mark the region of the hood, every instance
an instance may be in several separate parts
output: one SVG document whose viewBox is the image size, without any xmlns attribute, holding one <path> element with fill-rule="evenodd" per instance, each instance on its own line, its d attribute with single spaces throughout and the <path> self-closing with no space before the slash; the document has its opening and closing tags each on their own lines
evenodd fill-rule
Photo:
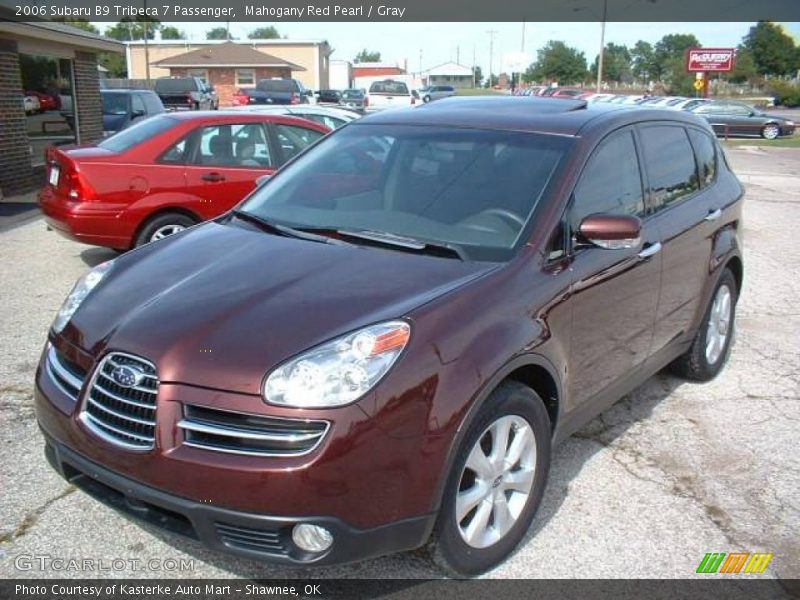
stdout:
<svg viewBox="0 0 800 600">
<path fill-rule="evenodd" d="M 64 330 L 63 336 L 96 356 L 108 349 L 128 352 L 148 358 L 158 366 L 160 380 L 259 395 L 263 375 L 290 357 L 330 339 L 375 322 L 406 316 L 415 308 L 497 267 L 492 263 L 472 263 L 374 248 L 336 246 L 271 235 L 247 225 L 210 222 L 124 255 L 97 288 L 87 298 Z"/>
</svg>

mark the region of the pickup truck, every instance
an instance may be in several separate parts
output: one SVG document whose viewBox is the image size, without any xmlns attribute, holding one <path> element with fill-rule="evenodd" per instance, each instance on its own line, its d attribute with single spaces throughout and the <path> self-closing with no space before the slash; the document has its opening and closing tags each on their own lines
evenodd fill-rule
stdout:
<svg viewBox="0 0 800 600">
<path fill-rule="evenodd" d="M 189 77 L 175 78 L 165 77 L 156 80 L 154 90 L 159 97 L 165 109 L 170 110 L 186 109 L 191 110 L 209 110 L 215 108 L 212 94 L 202 80 L 196 77 Z"/>
<path fill-rule="evenodd" d="M 369 111 L 381 110 L 391 108 L 409 107 L 415 105 L 419 95 L 415 90 L 409 90 L 408 85 L 402 81 L 390 80 L 372 81 L 364 103 Z"/>
<path fill-rule="evenodd" d="M 247 93 L 249 99 L 248 104 L 284 105 L 289 104 L 306 104 L 310 103 L 309 98 L 313 96 L 313 92 L 306 89 L 300 81 L 293 79 L 263 79 L 258 82 L 255 89 Z"/>
</svg>

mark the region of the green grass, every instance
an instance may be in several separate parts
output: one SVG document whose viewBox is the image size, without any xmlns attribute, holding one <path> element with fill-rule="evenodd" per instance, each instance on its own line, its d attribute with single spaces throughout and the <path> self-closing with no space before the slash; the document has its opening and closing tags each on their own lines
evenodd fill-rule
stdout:
<svg viewBox="0 0 800 600">
<path fill-rule="evenodd" d="M 723 145 L 728 146 L 755 146 L 766 147 L 800 148 L 800 135 L 793 135 L 788 137 L 775 139 L 776 140 L 767 140 L 759 138 L 747 139 L 730 139 L 722 141 Z"/>
<path fill-rule="evenodd" d="M 472 96 L 495 95 L 502 95 L 501 91 L 483 88 L 476 88 L 474 89 L 466 88 L 464 89 L 459 89 L 455 92 L 457 96 Z"/>
</svg>

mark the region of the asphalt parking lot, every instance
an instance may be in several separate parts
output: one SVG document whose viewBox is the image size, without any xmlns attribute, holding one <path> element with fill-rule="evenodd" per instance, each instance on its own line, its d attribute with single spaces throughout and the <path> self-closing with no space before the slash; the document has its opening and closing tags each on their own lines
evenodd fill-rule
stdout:
<svg viewBox="0 0 800 600">
<path fill-rule="evenodd" d="M 707 552 L 769 552 L 775 554 L 764 577 L 800 578 L 800 498 L 800 343 L 800 269 L 796 241 L 800 223 L 800 149 L 729 148 L 728 157 L 747 188 L 745 211 L 745 287 L 737 310 L 738 330 L 730 362 L 718 379 L 705 385 L 687 384 L 668 375 L 657 375 L 558 448 L 547 491 L 530 535 L 515 556 L 487 575 L 496 578 L 689 578 Z M 307 571 L 290 570 L 215 554 L 192 542 L 135 525 L 66 484 L 46 464 L 32 406 L 33 375 L 48 326 L 74 280 L 90 266 L 113 256 L 110 252 L 63 240 L 36 219 L 0 233 L 0 496 L 0 578 L 115 576 L 146 577 L 438 577 L 423 558 L 415 554 L 386 557 L 355 565 Z M 193 570 L 123 570 L 102 572 L 47 570 L 19 571 L 19 556 L 71 558 L 140 560 L 140 567 L 151 559 L 192 559 Z"/>
</svg>

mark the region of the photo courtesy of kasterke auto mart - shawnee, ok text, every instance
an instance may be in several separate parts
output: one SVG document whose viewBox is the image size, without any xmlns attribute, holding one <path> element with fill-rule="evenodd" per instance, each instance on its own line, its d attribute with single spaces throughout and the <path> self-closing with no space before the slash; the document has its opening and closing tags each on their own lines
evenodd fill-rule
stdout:
<svg viewBox="0 0 800 600">
<path fill-rule="evenodd" d="M 319 2 L 38 0 L 0 0 L 0 517 L 0 598 L 18 600 L 320 598 L 552 597 L 782 599 L 799 595 L 800 408 L 797 231 L 800 225 L 800 4 L 792 0 L 752 3 L 610 0 Z"/>
</svg>

